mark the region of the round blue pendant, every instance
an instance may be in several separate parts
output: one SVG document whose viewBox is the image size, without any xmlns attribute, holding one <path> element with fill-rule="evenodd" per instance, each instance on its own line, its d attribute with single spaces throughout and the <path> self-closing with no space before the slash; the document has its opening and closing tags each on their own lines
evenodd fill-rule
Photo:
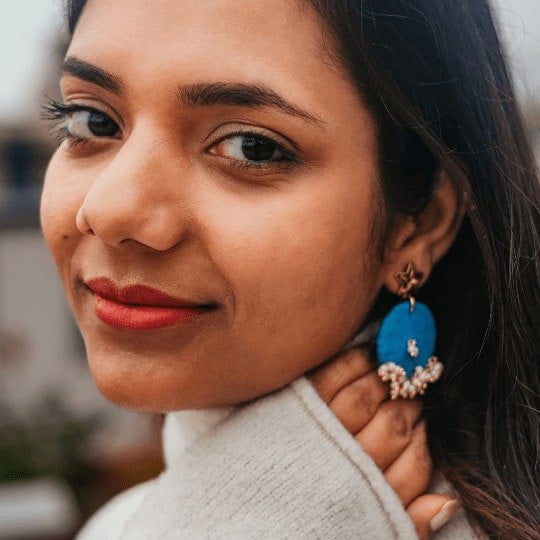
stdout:
<svg viewBox="0 0 540 540">
<path fill-rule="evenodd" d="M 383 320 L 376 339 L 376 347 L 379 364 L 393 362 L 403 367 L 409 378 L 413 375 L 415 367 L 419 365 L 424 367 L 429 359 L 434 353 L 436 336 L 436 330 L 433 315 L 425 304 L 417 302 L 413 311 L 410 311 L 410 304 L 407 300 L 396 305 Z"/>
</svg>

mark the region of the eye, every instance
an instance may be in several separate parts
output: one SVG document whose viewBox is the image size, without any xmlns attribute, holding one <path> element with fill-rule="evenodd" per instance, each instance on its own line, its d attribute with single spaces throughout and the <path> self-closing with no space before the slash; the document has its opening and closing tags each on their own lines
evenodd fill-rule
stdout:
<svg viewBox="0 0 540 540">
<path fill-rule="evenodd" d="M 233 134 L 215 144 L 209 151 L 212 154 L 227 158 L 232 161 L 241 163 L 248 166 L 259 166 L 270 165 L 283 162 L 291 162 L 295 160 L 294 155 L 278 142 L 262 135 L 251 133 L 244 134 Z"/>
<path fill-rule="evenodd" d="M 114 138 L 118 137 L 120 129 L 117 123 L 105 114 L 96 110 L 77 110 L 69 113 L 67 117 L 64 125 L 67 135 L 76 139 L 88 140 L 97 137 L 107 137 Z"/>
<path fill-rule="evenodd" d="M 51 122 L 53 132 L 56 136 L 59 142 L 61 142 L 66 139 L 73 144 L 85 142 L 103 138 L 120 138 L 120 127 L 110 116 L 99 110 L 94 108 L 74 103 L 63 103 L 53 100 L 49 100 L 43 107 L 43 118 L 47 121 Z"/>
<path fill-rule="evenodd" d="M 216 146 L 216 153 L 240 160 L 259 161 L 267 161 L 273 159 L 279 159 L 283 153 L 280 150 L 279 145 L 275 142 L 265 138 L 248 135 L 238 135 L 223 141 Z"/>
</svg>

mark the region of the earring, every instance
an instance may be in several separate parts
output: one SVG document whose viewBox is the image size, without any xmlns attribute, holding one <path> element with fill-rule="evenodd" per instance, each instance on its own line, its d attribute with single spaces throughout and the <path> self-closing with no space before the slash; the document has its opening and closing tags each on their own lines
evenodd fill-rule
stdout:
<svg viewBox="0 0 540 540">
<path fill-rule="evenodd" d="M 415 301 L 413 294 L 418 290 L 422 274 L 416 271 L 413 263 L 409 262 L 403 271 L 395 275 L 400 287 L 397 294 L 406 300 L 394 306 L 382 321 L 376 340 L 376 347 L 379 364 L 378 373 L 384 382 L 390 382 L 390 399 L 405 398 L 412 398 L 425 393 L 427 386 L 440 378 L 444 367 L 433 354 L 435 346 L 436 332 L 433 315 L 425 304 Z"/>
</svg>

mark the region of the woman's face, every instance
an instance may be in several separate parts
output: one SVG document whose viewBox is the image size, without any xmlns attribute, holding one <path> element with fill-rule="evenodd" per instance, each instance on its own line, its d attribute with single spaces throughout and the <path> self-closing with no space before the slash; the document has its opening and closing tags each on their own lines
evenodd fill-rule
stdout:
<svg viewBox="0 0 540 540">
<path fill-rule="evenodd" d="M 321 23 L 309 5 L 285 0 L 246 2 L 242 0 L 114 0 L 89 0 L 68 51 L 60 87 L 67 106 L 57 112 L 64 137 L 47 170 L 42 203 L 42 225 L 86 345 L 90 368 L 100 389 L 109 399 L 134 408 L 163 411 L 238 403 L 277 389 L 339 351 L 362 321 L 382 284 L 372 228 L 382 212 L 377 177 L 377 149 L 374 122 L 345 74 L 328 54 Z"/>
</svg>

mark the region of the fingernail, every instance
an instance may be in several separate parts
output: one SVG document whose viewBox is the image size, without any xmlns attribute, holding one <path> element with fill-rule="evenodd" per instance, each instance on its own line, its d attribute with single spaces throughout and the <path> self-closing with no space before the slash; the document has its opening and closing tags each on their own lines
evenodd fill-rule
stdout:
<svg viewBox="0 0 540 540">
<path fill-rule="evenodd" d="M 458 500 L 454 499 L 445 503 L 439 511 L 430 521 L 430 528 L 433 533 L 443 527 L 452 517 L 459 509 L 461 505 Z"/>
</svg>

